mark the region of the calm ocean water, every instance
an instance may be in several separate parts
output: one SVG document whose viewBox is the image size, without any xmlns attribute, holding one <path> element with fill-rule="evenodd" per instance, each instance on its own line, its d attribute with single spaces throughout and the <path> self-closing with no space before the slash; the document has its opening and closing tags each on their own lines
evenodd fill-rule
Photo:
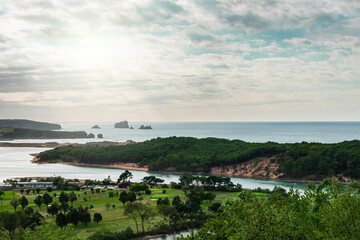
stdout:
<svg viewBox="0 0 360 240">
<path fill-rule="evenodd" d="M 199 138 L 211 137 L 231 139 L 238 139 L 250 142 L 264 142 L 271 141 L 283 143 L 290 143 L 306 141 L 309 142 L 334 143 L 346 140 L 360 139 L 360 122 L 250 122 L 217 122 L 211 123 L 207 122 L 165 123 L 147 123 L 149 122 L 133 123 L 128 123 L 135 129 L 114 129 L 114 123 L 61 123 L 62 131 L 71 131 L 82 130 L 96 135 L 101 132 L 105 139 L 94 139 L 94 141 L 101 141 L 105 140 L 112 141 L 124 141 L 128 140 L 139 141 L 144 141 L 159 137 L 180 136 L 187 136 Z M 60 142 L 86 142 L 90 139 L 73 139 L 71 140 L 54 140 Z M 152 126 L 153 130 L 141 130 L 137 128 L 143 124 Z M 19 140 L 18 142 L 45 142 L 49 140 Z M 101 127 L 101 129 L 91 129 L 95 124 Z"/>
<path fill-rule="evenodd" d="M 90 141 L 124 141 L 128 140 L 139 141 L 143 141 L 158 137 L 179 136 L 188 136 L 200 138 L 208 137 L 212 137 L 232 139 L 239 139 L 251 142 L 263 142 L 272 141 L 284 143 L 289 141 L 289 143 L 306 141 L 311 142 L 333 143 L 347 140 L 360 139 L 360 122 L 321 122 L 261 123 L 148 123 L 128 123 L 135 129 L 114 129 L 114 123 L 61 123 L 64 131 L 69 131 L 82 130 L 96 134 L 101 133 L 104 135 L 104 139 L 90 139 L 38 140 L 18 140 L 13 142 L 47 142 L 52 141 L 63 142 L 82 143 Z M 0 181 L 11 177 L 48 176 L 56 176 L 60 175 L 67 178 L 92 179 L 103 179 L 109 176 L 115 180 L 124 170 L 102 168 L 84 167 L 53 164 L 33 164 L 29 161 L 33 158 L 28 154 L 42 152 L 46 149 L 30 148 L 0 148 Z M 272 181 L 264 181 L 252 179 L 232 178 L 232 182 L 241 184 L 246 188 L 254 188 L 259 187 L 272 189 L 276 184 L 287 189 L 291 187 L 301 189 L 306 185 L 299 183 L 287 183 Z M 164 179 L 168 183 L 171 181 L 177 181 L 179 175 L 169 174 L 152 174 Z M 132 171 L 134 175 L 134 180 L 137 181 L 150 174 L 140 171 Z M 151 125 L 154 130 L 139 130 L 138 127 L 142 124 Z M 99 125 L 102 129 L 90 129 L 95 124 Z"/>
</svg>

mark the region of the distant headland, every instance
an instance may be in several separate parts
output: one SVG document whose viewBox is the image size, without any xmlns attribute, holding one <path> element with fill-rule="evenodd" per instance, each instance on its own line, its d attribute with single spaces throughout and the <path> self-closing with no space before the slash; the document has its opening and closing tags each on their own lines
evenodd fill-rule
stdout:
<svg viewBox="0 0 360 240">
<path fill-rule="evenodd" d="M 86 138 L 93 138 L 96 136 L 92 133 L 88 134 L 84 131 L 76 131 L 72 132 L 64 131 L 60 131 L 38 130 L 30 129 L 18 128 L 14 128 L 8 127 L 6 128 L 1 128 L 0 131 L 0 140 L 4 140 L 25 139 L 65 139 Z"/>
<path fill-rule="evenodd" d="M 35 121 L 23 119 L 0 119 L 0 128 L 8 127 L 17 128 L 21 128 L 39 130 L 59 130 L 61 129 L 61 125 L 52 123 L 42 122 Z"/>
</svg>

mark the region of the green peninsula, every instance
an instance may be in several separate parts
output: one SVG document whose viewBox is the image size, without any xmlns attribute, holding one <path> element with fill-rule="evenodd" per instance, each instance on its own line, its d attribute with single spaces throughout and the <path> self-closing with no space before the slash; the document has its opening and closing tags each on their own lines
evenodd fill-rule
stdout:
<svg viewBox="0 0 360 240">
<path fill-rule="evenodd" d="M 305 142 L 290 144 L 281 144 L 273 142 L 261 143 L 251 143 L 238 140 L 232 140 L 212 138 L 199 139 L 188 137 L 170 137 L 168 138 L 158 138 L 139 143 L 116 146 L 94 147 L 86 147 L 66 146 L 43 152 L 39 154 L 37 162 L 55 162 L 79 165 L 95 165 L 104 167 L 132 163 L 139 167 L 146 168 L 152 172 L 165 172 L 182 173 L 186 172 L 243 177 L 264 178 L 283 180 L 320 180 L 330 176 L 343 180 L 356 179 L 360 178 L 360 140 L 355 140 L 332 144 L 310 143 Z"/>
</svg>

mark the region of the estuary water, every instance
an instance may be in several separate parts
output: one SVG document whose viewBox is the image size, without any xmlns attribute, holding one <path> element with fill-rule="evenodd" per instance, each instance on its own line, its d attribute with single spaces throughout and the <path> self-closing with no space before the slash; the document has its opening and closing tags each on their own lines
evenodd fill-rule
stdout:
<svg viewBox="0 0 360 240">
<path fill-rule="evenodd" d="M 180 136 L 187 136 L 199 138 L 212 137 L 231 139 L 238 139 L 250 142 L 264 142 L 271 141 L 283 143 L 290 143 L 306 141 L 310 142 L 333 143 L 360 138 L 360 122 L 270 122 L 262 123 L 258 122 L 252 123 L 243 122 L 189 123 L 134 123 L 130 122 L 129 125 L 134 127 L 134 129 L 114 129 L 114 123 L 60 123 L 63 129 L 60 131 L 77 131 L 82 130 L 88 133 L 103 134 L 104 139 L 73 139 L 17 140 L 12 142 L 36 142 L 85 143 L 91 141 L 124 141 L 128 140 L 139 141 L 144 141 L 159 137 Z M 117 169 L 86 167 L 55 164 L 33 164 L 30 162 L 33 157 L 28 154 L 37 153 L 46 150 L 37 148 L 0 148 L 0 181 L 8 178 L 17 177 L 22 177 L 39 176 L 43 177 L 60 175 L 66 178 L 93 179 L 97 179 L 101 180 L 109 176 L 115 181 L 124 170 Z M 240 183 L 246 188 L 254 188 L 258 187 L 271 189 L 276 185 L 289 189 L 291 187 L 298 189 L 304 188 L 306 184 L 300 183 L 294 183 L 238 178 L 231 178 L 235 184 Z M 178 180 L 179 175 L 173 174 L 151 174 L 164 179 L 166 183 Z M 134 176 L 133 180 L 138 181 L 150 174 L 140 171 L 131 171 Z M 152 126 L 153 130 L 141 130 L 137 128 L 143 124 Z M 102 129 L 91 129 L 93 125 L 98 125 Z"/>
</svg>

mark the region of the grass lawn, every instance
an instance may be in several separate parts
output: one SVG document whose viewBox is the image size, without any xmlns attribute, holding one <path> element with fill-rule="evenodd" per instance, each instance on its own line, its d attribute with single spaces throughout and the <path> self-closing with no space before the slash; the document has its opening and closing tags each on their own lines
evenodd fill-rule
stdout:
<svg viewBox="0 0 360 240">
<path fill-rule="evenodd" d="M 86 227 L 80 224 L 74 230 L 74 234 L 80 234 L 83 236 L 88 236 L 95 232 L 116 231 L 123 230 L 130 226 L 136 233 L 136 226 L 133 218 L 124 215 L 124 207 L 116 195 L 112 198 L 109 198 L 108 191 L 114 191 L 112 190 L 105 190 L 99 193 L 92 193 L 88 190 L 86 191 L 73 191 L 77 195 L 77 199 L 73 204 L 74 207 L 82 205 L 90 207 L 91 204 L 94 208 L 90 210 L 91 218 L 95 212 L 101 213 L 103 219 L 98 225 L 92 222 Z M 14 211 L 13 207 L 9 204 L 12 198 L 19 198 L 24 195 L 28 200 L 30 205 L 35 211 L 39 211 L 46 219 L 48 221 L 54 221 L 50 214 L 47 214 L 45 205 L 43 204 L 40 209 L 37 205 L 34 204 L 34 199 L 38 194 L 31 192 L 28 196 L 25 192 L 22 194 L 17 190 L 15 191 L 6 191 L 4 196 L 0 200 L 0 211 L 6 211 L 4 210 Z M 157 188 L 155 189 L 151 189 L 152 193 L 150 195 L 142 194 L 141 196 L 137 196 L 138 201 L 153 207 L 156 212 L 156 199 L 168 197 L 170 201 L 178 194 L 183 201 L 187 199 L 182 190 Z M 211 203 L 220 202 L 224 202 L 230 199 L 237 199 L 239 193 L 235 192 L 216 192 L 216 198 Z M 158 215 L 145 223 L 145 229 L 147 229 L 163 219 Z M 57 199 L 61 192 L 60 190 L 55 190 L 49 193 L 52 197 L 55 192 L 56 196 L 53 201 L 58 201 Z M 204 201 L 202 205 L 204 211 L 208 211 L 209 201 Z M 106 209 L 106 203 L 110 203 L 110 208 Z M 138 218 L 139 230 L 141 232 L 140 220 Z M 43 195 L 46 191 L 44 190 L 39 193 Z M 161 192 L 166 189 L 166 194 Z M 22 209 L 20 205 L 17 209 L 18 210 Z M 118 190 L 119 195 L 122 192 Z M 64 191 L 69 193 L 72 191 Z M 114 204 L 116 208 L 112 208 Z M 70 201 L 69 204 L 71 206 Z"/>
</svg>

